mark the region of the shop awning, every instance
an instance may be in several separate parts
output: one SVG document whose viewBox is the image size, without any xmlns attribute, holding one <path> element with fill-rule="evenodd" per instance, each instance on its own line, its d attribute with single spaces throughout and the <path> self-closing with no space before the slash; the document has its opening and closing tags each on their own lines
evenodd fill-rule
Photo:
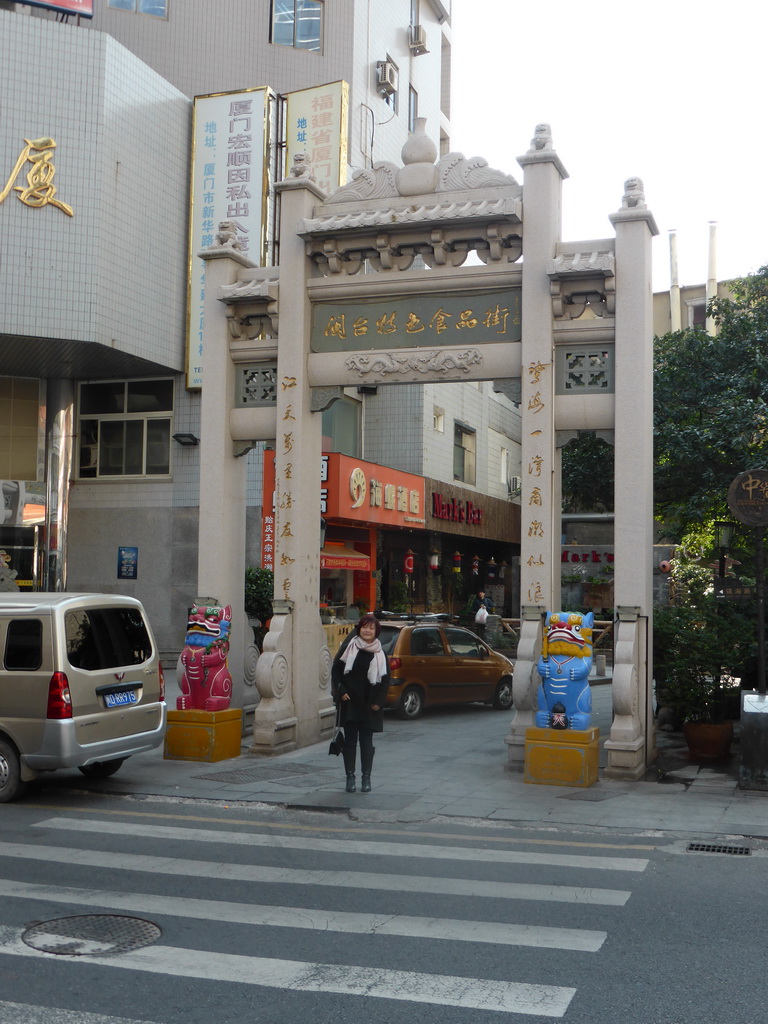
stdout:
<svg viewBox="0 0 768 1024">
<path fill-rule="evenodd" d="M 354 550 L 342 545 L 331 545 L 323 548 L 320 553 L 320 569 L 327 569 L 370 570 L 370 559 L 368 555 Z"/>
</svg>

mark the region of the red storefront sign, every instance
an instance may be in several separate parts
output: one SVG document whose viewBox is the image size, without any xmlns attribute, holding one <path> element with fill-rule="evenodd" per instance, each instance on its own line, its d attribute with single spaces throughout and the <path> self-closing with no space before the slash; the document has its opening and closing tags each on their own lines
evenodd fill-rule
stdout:
<svg viewBox="0 0 768 1024">
<path fill-rule="evenodd" d="M 455 498 L 444 499 L 442 494 L 432 491 L 432 515 L 435 519 L 460 523 L 466 523 L 470 525 L 481 525 L 483 509 L 474 505 L 470 500 L 462 501 Z"/>
<path fill-rule="evenodd" d="M 45 9 L 79 15 L 88 18 L 93 18 L 93 0 L 19 0 L 17 1 L 27 6 L 31 6 L 40 7 Z"/>
<path fill-rule="evenodd" d="M 425 528 L 425 485 L 424 478 L 336 453 L 329 453 L 322 456 L 321 498 L 323 515 L 373 525 Z"/>
<path fill-rule="evenodd" d="M 374 526 L 395 526 L 425 529 L 425 485 L 424 478 L 336 453 L 322 455 L 318 516 L 318 526 L 320 516 Z M 275 539 L 274 491 L 275 487 L 274 451 L 265 451 L 263 470 L 262 567 L 274 571 Z M 321 568 L 344 568 L 356 570 L 370 570 L 370 561 L 368 556 L 345 549 L 346 555 L 330 546 L 322 552 Z M 330 564 L 328 557 L 335 563 L 340 559 L 356 558 L 360 564 Z"/>
</svg>

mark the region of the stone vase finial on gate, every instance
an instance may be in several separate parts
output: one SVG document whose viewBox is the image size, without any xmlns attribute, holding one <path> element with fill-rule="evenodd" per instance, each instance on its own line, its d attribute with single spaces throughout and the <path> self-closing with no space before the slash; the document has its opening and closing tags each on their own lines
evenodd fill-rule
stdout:
<svg viewBox="0 0 768 1024">
<path fill-rule="evenodd" d="M 396 172 L 396 185 L 401 196 L 426 194 L 434 192 L 438 183 L 438 170 L 435 164 L 437 149 L 434 143 L 425 133 L 426 118 L 416 118 L 414 122 L 414 130 L 402 147 L 401 154 L 404 166 Z"/>
</svg>

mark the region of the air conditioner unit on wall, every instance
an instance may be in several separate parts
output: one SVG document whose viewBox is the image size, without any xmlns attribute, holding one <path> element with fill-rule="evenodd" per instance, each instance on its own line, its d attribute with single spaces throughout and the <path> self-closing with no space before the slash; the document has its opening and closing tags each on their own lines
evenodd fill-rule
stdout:
<svg viewBox="0 0 768 1024">
<path fill-rule="evenodd" d="M 380 92 L 390 95 L 397 92 L 398 84 L 398 71 L 394 64 L 390 61 L 381 61 L 377 63 L 377 84 Z"/>
<path fill-rule="evenodd" d="M 409 29 L 409 47 L 413 55 L 420 55 L 428 52 L 426 44 L 426 34 L 423 25 L 412 25 Z"/>
</svg>

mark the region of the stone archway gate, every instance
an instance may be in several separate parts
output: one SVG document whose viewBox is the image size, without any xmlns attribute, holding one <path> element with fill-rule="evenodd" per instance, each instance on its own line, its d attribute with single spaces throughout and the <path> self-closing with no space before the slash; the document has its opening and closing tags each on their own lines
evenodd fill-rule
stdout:
<svg viewBox="0 0 768 1024">
<path fill-rule="evenodd" d="M 253 753 L 272 754 L 317 742 L 331 733 L 330 656 L 318 615 L 321 433 L 318 415 L 349 386 L 493 380 L 497 390 L 516 393 L 522 401 L 521 586 L 523 622 L 514 682 L 516 715 L 507 738 L 510 768 L 522 764 L 526 728 L 532 724 L 543 611 L 559 607 L 560 495 L 559 448 L 575 431 L 594 430 L 614 439 L 616 470 L 615 521 L 616 646 L 613 683 L 614 721 L 607 744 L 609 776 L 638 778 L 654 755 L 651 707 L 652 521 L 652 343 L 650 242 L 656 227 L 637 178 L 627 181 L 621 208 L 610 217 L 616 237 L 569 244 L 560 242 L 561 185 L 567 174 L 552 144 L 548 126 L 538 126 L 529 151 L 517 160 L 524 169 L 524 186 L 478 159 L 451 153 L 438 161 L 421 123 L 403 148 L 403 167 L 383 162 L 354 175 L 352 182 L 326 199 L 302 165 L 276 186 L 281 206 L 279 267 L 256 268 L 242 254 L 230 231 L 222 229 L 218 245 L 199 254 L 206 261 L 204 377 L 202 400 L 199 590 L 233 603 L 234 637 L 245 623 L 241 599 L 245 534 L 245 468 L 242 456 L 259 440 L 275 444 L 275 613 L 259 660 L 231 664 L 237 701 L 246 706 L 254 682 L 262 698 L 254 712 Z"/>
</svg>

